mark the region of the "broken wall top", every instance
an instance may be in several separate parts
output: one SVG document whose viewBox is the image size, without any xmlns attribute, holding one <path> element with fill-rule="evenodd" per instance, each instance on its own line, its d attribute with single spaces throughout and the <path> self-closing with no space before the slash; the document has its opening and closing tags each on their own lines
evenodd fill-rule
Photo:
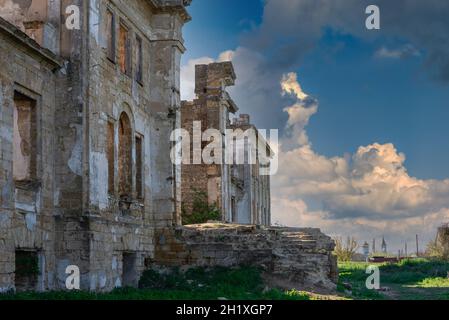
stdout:
<svg viewBox="0 0 449 320">
<path fill-rule="evenodd" d="M 218 63 L 215 63 L 199 65 L 195 65 L 195 93 L 199 96 L 203 94 L 220 93 L 225 90 L 226 87 L 232 86 L 235 84 L 236 76 L 232 62 L 222 62 Z"/>
</svg>

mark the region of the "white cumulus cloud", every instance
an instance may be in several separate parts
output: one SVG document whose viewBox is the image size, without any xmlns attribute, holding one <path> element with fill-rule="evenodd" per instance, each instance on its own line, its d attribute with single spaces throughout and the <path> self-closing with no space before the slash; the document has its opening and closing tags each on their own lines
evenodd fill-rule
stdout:
<svg viewBox="0 0 449 320">
<path fill-rule="evenodd" d="M 355 154 L 328 158 L 316 153 L 307 137 L 306 127 L 314 114 L 318 112 L 318 101 L 303 92 L 299 83 L 295 84 L 296 75 L 289 74 L 282 77 L 281 84 L 284 94 L 289 94 L 297 100 L 293 105 L 285 109 L 289 116 L 286 134 L 281 140 L 281 152 L 279 156 L 279 172 L 273 179 L 273 214 L 277 223 L 299 226 L 309 226 L 320 227 L 327 232 L 340 235 L 355 235 L 365 241 L 373 237 L 389 236 L 397 246 L 413 232 L 421 234 L 429 240 L 433 237 L 437 226 L 449 219 L 449 180 L 421 180 L 409 175 L 405 166 L 406 156 L 398 151 L 392 143 L 384 144 L 374 143 L 359 147 Z"/>
</svg>

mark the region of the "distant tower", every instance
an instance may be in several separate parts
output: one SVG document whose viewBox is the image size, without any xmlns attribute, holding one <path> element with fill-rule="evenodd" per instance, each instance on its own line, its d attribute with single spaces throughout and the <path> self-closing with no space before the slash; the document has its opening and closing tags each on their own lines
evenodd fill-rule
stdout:
<svg viewBox="0 0 449 320">
<path fill-rule="evenodd" d="M 372 253 L 375 254 L 376 252 L 376 240 L 374 237 L 372 244 Z"/>
<path fill-rule="evenodd" d="M 363 250 L 363 254 L 366 262 L 369 262 L 369 246 L 368 242 L 365 241 L 364 245 L 362 246 Z"/>
<path fill-rule="evenodd" d="M 387 245 L 384 237 L 383 236 L 382 245 L 382 252 L 386 254 L 387 252 Z"/>
</svg>

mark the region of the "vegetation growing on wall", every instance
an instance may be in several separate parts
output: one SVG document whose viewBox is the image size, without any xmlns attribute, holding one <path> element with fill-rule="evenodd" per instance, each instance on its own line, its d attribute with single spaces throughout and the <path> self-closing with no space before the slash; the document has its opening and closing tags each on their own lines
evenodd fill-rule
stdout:
<svg viewBox="0 0 449 320">
<path fill-rule="evenodd" d="M 195 191 L 192 204 L 191 210 L 187 209 L 185 204 L 182 205 L 182 220 L 184 225 L 199 224 L 206 223 L 209 221 L 217 221 L 221 220 L 221 213 L 216 204 L 209 204 L 207 194 L 199 191 Z"/>
</svg>

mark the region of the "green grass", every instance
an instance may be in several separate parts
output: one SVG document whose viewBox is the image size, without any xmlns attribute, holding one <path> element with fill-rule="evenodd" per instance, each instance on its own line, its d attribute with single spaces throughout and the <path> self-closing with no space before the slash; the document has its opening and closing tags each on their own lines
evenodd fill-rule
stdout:
<svg viewBox="0 0 449 320">
<path fill-rule="evenodd" d="M 117 289 L 110 293 L 99 294 L 88 292 L 66 292 L 24 293 L 4 295 L 0 295 L 0 300 L 215 300 L 224 298 L 231 300 L 310 300 L 326 298 L 295 290 L 289 291 L 283 291 L 275 289 L 266 290 L 259 269 L 250 267 L 233 268 L 193 269 L 184 274 L 175 268 L 167 273 L 161 273 L 151 270 L 144 273 L 139 285 L 140 289 L 129 288 Z M 380 292 L 367 289 L 365 283 L 368 276 L 365 271 L 369 264 L 363 263 L 339 263 L 340 277 L 338 287 L 339 295 L 349 299 L 366 300 L 376 300 L 395 299 L 418 300 L 430 299 L 449 300 L 449 280 L 446 275 L 449 270 L 449 262 L 426 260 L 421 259 L 406 261 L 396 264 L 378 264 L 381 278 L 381 286 L 390 288 L 389 292 Z M 350 284 L 351 290 L 346 289 L 344 284 Z"/>
<path fill-rule="evenodd" d="M 195 269 L 183 274 L 175 269 L 166 275 L 153 271 L 147 271 L 143 276 L 140 282 L 140 289 L 129 288 L 117 289 L 110 293 L 98 294 L 87 292 L 59 292 L 37 293 L 21 293 L 14 295 L 0 295 L 0 300 L 216 300 L 222 298 L 233 300 L 311 300 L 309 294 L 293 290 L 286 292 L 278 290 L 265 290 L 260 271 L 255 268 L 242 268 L 237 269 L 217 268 L 209 270 L 201 269 Z"/>
<path fill-rule="evenodd" d="M 414 287 L 427 288 L 449 288 L 449 279 L 447 278 L 427 278 L 417 283 Z"/>
<path fill-rule="evenodd" d="M 365 273 L 366 269 L 369 264 L 363 263 L 339 263 L 340 275 L 340 279 L 338 289 L 340 293 L 354 299 L 382 300 L 383 299 L 432 300 L 449 299 L 449 279 L 447 279 L 447 274 L 449 270 L 449 262 L 423 259 L 417 259 L 415 260 L 405 260 L 399 263 L 393 264 L 378 264 L 380 272 L 381 287 L 387 287 L 391 290 L 387 292 L 381 292 L 366 289 L 365 281 L 369 275 Z M 345 288 L 344 283 L 352 285 L 351 293 Z"/>
</svg>

